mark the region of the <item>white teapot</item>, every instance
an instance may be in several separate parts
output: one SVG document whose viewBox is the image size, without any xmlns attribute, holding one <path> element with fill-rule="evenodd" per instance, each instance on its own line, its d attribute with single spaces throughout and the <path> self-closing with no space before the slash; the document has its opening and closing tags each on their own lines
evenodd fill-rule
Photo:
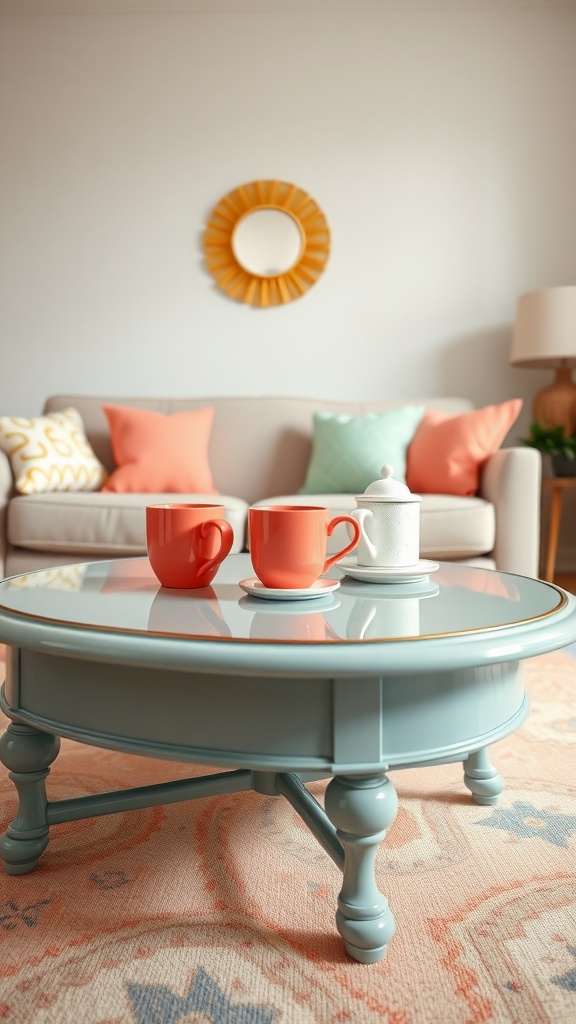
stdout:
<svg viewBox="0 0 576 1024">
<path fill-rule="evenodd" d="M 381 479 L 370 484 L 362 495 L 356 496 L 357 508 L 350 513 L 360 523 L 361 535 L 356 551 L 358 565 L 377 567 L 407 567 L 415 565 L 419 559 L 420 527 L 420 510 L 421 496 L 413 494 L 405 484 L 393 479 L 393 466 L 384 465 L 381 472 Z"/>
</svg>

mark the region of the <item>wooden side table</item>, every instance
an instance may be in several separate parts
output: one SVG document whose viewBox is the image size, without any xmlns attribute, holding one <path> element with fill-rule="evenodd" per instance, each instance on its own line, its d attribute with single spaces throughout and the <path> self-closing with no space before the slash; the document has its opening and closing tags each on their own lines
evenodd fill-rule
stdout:
<svg viewBox="0 0 576 1024">
<path fill-rule="evenodd" d="M 556 558 L 561 520 L 562 506 L 564 493 L 568 490 L 576 488 L 576 476 L 574 477 L 557 477 L 543 478 L 542 483 L 543 488 L 551 491 L 550 520 L 549 524 L 548 539 L 544 579 L 550 582 L 554 581 Z"/>
</svg>

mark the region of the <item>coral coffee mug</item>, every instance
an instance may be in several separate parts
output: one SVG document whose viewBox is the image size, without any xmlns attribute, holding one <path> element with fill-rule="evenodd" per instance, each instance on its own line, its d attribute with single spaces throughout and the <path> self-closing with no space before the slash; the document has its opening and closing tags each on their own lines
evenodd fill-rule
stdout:
<svg viewBox="0 0 576 1024">
<path fill-rule="evenodd" d="M 178 589 L 193 589 L 208 586 L 212 581 L 221 563 L 231 550 L 234 537 L 232 527 L 224 518 L 225 510 L 222 505 L 212 504 L 167 503 L 146 506 L 146 534 L 148 555 L 152 569 L 163 587 Z"/>
<path fill-rule="evenodd" d="M 311 587 L 332 565 L 356 547 L 361 533 L 359 524 L 352 516 L 344 515 L 329 519 L 328 509 L 324 507 L 279 505 L 251 507 L 249 513 L 250 553 L 253 567 L 257 577 L 265 587 L 279 589 L 298 589 Z M 346 523 L 354 539 L 334 556 L 327 557 L 327 539 L 338 524 Z"/>
</svg>

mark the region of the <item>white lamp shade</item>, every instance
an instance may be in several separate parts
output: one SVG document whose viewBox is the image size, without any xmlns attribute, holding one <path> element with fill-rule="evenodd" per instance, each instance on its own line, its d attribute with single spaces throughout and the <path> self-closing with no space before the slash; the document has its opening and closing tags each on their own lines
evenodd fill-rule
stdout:
<svg viewBox="0 0 576 1024">
<path fill-rule="evenodd" d="M 517 312 L 512 343 L 510 361 L 513 365 L 531 368 L 548 367 L 576 367 L 576 286 L 564 286 L 539 290 L 521 295 L 517 303 Z"/>
</svg>

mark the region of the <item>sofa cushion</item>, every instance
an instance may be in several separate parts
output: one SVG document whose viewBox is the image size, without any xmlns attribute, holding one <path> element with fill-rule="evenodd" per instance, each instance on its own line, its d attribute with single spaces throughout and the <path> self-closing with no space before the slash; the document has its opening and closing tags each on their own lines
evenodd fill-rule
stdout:
<svg viewBox="0 0 576 1024">
<path fill-rule="evenodd" d="M 406 450 L 425 411 L 423 406 L 404 406 L 378 413 L 372 412 L 361 415 L 356 415 L 319 411 L 315 412 L 313 419 L 312 453 L 305 482 L 299 493 L 338 492 L 362 493 L 370 483 L 379 478 L 384 464 L 392 464 L 396 479 L 404 481 L 406 466 Z"/>
<path fill-rule="evenodd" d="M 115 469 L 108 423 L 103 408 L 105 404 L 151 410 L 168 414 L 209 407 L 215 410 L 209 446 L 209 459 L 215 487 L 223 494 L 238 496 L 251 503 L 276 494 L 295 494 L 304 483 L 311 452 L 311 430 L 314 412 L 323 410 L 360 416 L 369 412 L 383 412 L 401 405 L 422 405 L 456 415 L 474 408 L 469 399 L 444 397 L 362 402 L 326 400 L 312 398 L 269 396 L 216 396 L 197 398 L 140 398 L 119 396 L 53 395 L 45 401 L 44 412 L 53 412 L 74 405 L 81 414 L 91 444 L 97 456 L 110 473 Z"/>
<path fill-rule="evenodd" d="M 476 494 L 479 487 L 481 469 L 486 459 L 498 449 L 520 413 L 523 403 L 522 399 L 513 399 L 506 402 L 454 416 L 435 410 L 427 411 L 421 421 L 408 450 L 406 479 L 410 489 L 417 493 L 443 493 L 467 496 Z"/>
<path fill-rule="evenodd" d="M 485 555 L 492 551 L 495 541 L 495 510 L 491 503 L 481 498 L 426 494 L 422 496 L 420 531 L 420 557 L 446 560 L 467 559 Z M 271 498 L 257 504 L 319 505 L 328 508 L 331 517 L 349 513 L 357 507 L 354 495 L 348 494 L 285 495 Z M 340 524 L 328 540 L 328 550 L 331 555 L 347 544 L 347 534 L 345 525 Z"/>
<path fill-rule="evenodd" d="M 60 411 L 33 418 L 2 416 L 0 420 L 0 447 L 10 458 L 16 491 L 27 494 L 56 491 L 94 491 L 101 487 L 107 476 L 106 470 L 97 458 L 86 437 L 81 416 L 75 408 L 70 407 Z"/>
<path fill-rule="evenodd" d="M 100 492 L 95 494 L 81 493 L 38 494 L 15 497 L 10 503 L 8 511 L 8 538 L 10 543 L 19 547 L 43 551 L 57 551 L 106 557 L 111 556 L 141 555 L 146 553 L 145 524 L 145 505 L 173 501 L 213 502 L 213 494 L 120 494 L 112 492 Z M 245 526 L 248 505 L 241 499 L 220 494 L 217 501 L 225 506 L 226 516 L 234 531 L 233 552 L 242 551 L 245 541 Z"/>
<path fill-rule="evenodd" d="M 495 543 L 496 527 L 494 506 L 483 498 L 438 494 L 423 494 L 422 498 L 421 511 L 421 532 L 420 553 L 422 557 L 450 560 L 464 558 L 469 559 L 492 551 Z"/>
<path fill-rule="evenodd" d="M 102 490 L 125 493 L 178 492 L 216 494 L 208 457 L 208 448 L 215 410 L 209 407 L 166 415 L 155 411 L 104 404 L 103 408 L 109 423 L 112 448 L 117 467 Z"/>
</svg>

